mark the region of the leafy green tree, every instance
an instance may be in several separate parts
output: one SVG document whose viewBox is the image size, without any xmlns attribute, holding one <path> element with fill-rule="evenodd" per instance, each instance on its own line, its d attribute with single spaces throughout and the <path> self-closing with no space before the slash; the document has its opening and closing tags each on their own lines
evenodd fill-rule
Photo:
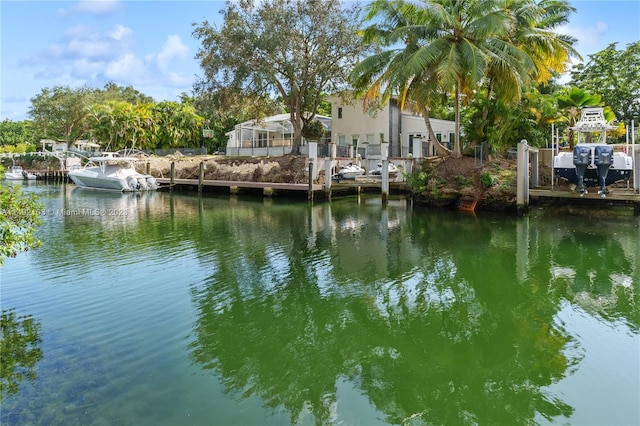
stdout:
<svg viewBox="0 0 640 426">
<path fill-rule="evenodd" d="M 70 145 L 76 140 L 92 136 L 91 132 L 86 128 L 86 120 L 89 114 L 96 114 L 92 107 L 96 104 L 102 104 L 109 101 L 120 102 L 125 102 L 129 104 L 140 104 L 152 102 L 152 98 L 142 94 L 131 87 L 122 87 L 110 82 L 105 85 L 104 89 L 94 89 L 84 86 L 74 89 L 67 86 L 58 86 L 42 89 L 41 93 L 31 99 L 32 104 L 29 110 L 29 116 L 33 118 L 34 131 L 46 139 L 63 140 Z"/>
<path fill-rule="evenodd" d="M 545 0 L 535 1 L 508 1 L 503 3 L 504 10 L 513 20 L 507 38 L 531 58 L 535 66 L 535 72 L 530 76 L 535 79 L 535 84 L 524 85 L 518 74 L 498 60 L 492 60 L 482 86 L 487 99 L 483 104 L 482 114 L 475 117 L 483 120 L 476 122 L 477 132 L 474 138 L 470 138 L 471 146 L 480 141 L 487 141 L 500 150 L 505 143 L 504 139 L 496 139 L 504 128 L 498 131 L 496 127 L 505 123 L 510 127 L 522 125 L 523 134 L 519 136 L 515 135 L 516 140 L 527 139 L 531 144 L 539 139 L 539 131 L 533 128 L 532 124 L 553 120 L 552 115 L 540 120 L 540 104 L 531 111 L 529 102 L 534 98 L 540 99 L 532 92 L 539 92 L 540 88 L 550 84 L 551 80 L 567 69 L 571 57 L 581 58 L 574 48 L 575 38 L 553 32 L 559 26 L 568 23 L 569 15 L 576 10 L 567 1 L 557 0 Z M 512 121 L 521 114 L 524 122 L 517 124 Z M 522 93 L 528 93 L 527 99 L 521 99 Z M 506 142 L 506 146 L 515 143 L 511 140 Z M 490 115 L 494 121 L 488 120 Z M 466 133 L 467 138 L 472 133 Z"/>
<path fill-rule="evenodd" d="M 406 92 L 421 93 L 418 97 L 424 100 L 431 97 L 435 91 L 453 92 L 455 112 L 456 134 L 452 155 L 457 158 L 461 155 L 460 140 L 460 101 L 462 94 L 470 99 L 478 86 L 486 77 L 489 70 L 501 69 L 503 77 L 507 74 L 520 87 L 535 71 L 535 64 L 529 56 L 509 40 L 509 29 L 513 22 L 512 18 L 502 6 L 502 2 L 494 0 L 480 1 L 432 0 L 418 3 L 400 0 L 393 1 L 377 0 L 370 4 L 368 19 L 375 23 L 365 30 L 365 40 L 373 40 L 385 46 L 404 45 L 375 55 L 360 68 L 355 68 L 356 80 L 362 83 L 362 76 L 373 76 L 373 85 Z M 387 26 L 381 31 L 378 27 L 381 21 Z"/>
<path fill-rule="evenodd" d="M 397 96 L 402 110 L 408 102 L 421 111 L 431 140 L 436 144 L 439 155 L 449 155 L 449 150 L 439 143 L 430 122 L 431 100 L 439 95 L 435 73 L 426 68 L 418 75 L 412 75 L 405 70 L 405 63 L 420 48 L 422 40 L 419 33 L 415 36 L 406 36 L 403 30 L 421 25 L 420 17 L 402 1 L 385 2 L 378 1 L 369 5 L 366 19 L 375 22 L 363 31 L 363 43 L 390 49 L 377 51 L 357 64 L 353 69 L 349 77 L 351 83 L 356 89 L 356 93 L 363 96 L 365 109 L 374 108 L 389 101 L 393 96 Z"/>
<path fill-rule="evenodd" d="M 212 26 L 206 21 L 195 25 L 193 35 L 203 43 L 197 54 L 204 76 L 194 85 L 194 91 L 201 96 L 210 93 L 226 93 L 236 97 L 247 96 L 257 99 L 264 95 L 279 95 L 289 111 L 294 134 L 292 152 L 299 153 L 303 126 L 312 120 L 325 92 L 333 93 L 344 86 L 349 67 L 359 58 L 363 48 L 357 33 L 360 21 L 360 11 L 357 5 L 346 7 L 338 0 L 266 0 L 255 4 L 251 1 L 227 2 L 223 13 L 224 21 L 220 29 Z"/>
<path fill-rule="evenodd" d="M 627 45 L 625 50 L 616 50 L 616 43 L 611 44 L 603 50 L 594 54 L 590 55 L 586 64 L 581 63 L 575 66 L 571 73 L 570 85 L 579 87 L 593 93 L 601 95 L 602 101 L 614 111 L 618 119 L 623 121 L 638 120 L 640 112 L 640 40 Z"/>
<path fill-rule="evenodd" d="M 165 101 L 155 105 L 153 108 L 154 126 L 157 130 L 157 139 L 156 146 L 163 148 L 193 146 L 199 146 L 202 138 L 202 130 L 204 122 L 204 118 L 197 114 L 194 106 L 188 103 L 181 103 Z"/>
<path fill-rule="evenodd" d="M 19 144 L 31 144 L 35 145 L 37 142 L 31 121 L 26 120 L 20 121 L 14 121 L 7 119 L 0 122 L 0 146 L 5 146 L 9 145 L 16 146 Z"/>
<path fill-rule="evenodd" d="M 556 95 L 558 106 L 563 113 L 563 115 L 568 123 L 569 129 L 569 136 L 568 134 L 570 148 L 574 147 L 575 132 L 574 132 L 573 128 L 579 118 L 584 107 L 592 107 L 601 105 L 601 95 L 590 93 L 584 89 L 576 87 L 567 87 Z"/>
<path fill-rule="evenodd" d="M 35 195 L 24 195 L 19 187 L 21 186 L 0 184 L 0 265 L 1 267 L 7 257 L 15 257 L 18 253 L 40 246 L 41 242 L 35 237 L 35 229 L 41 223 L 40 216 L 42 205 L 38 203 Z M 0 165 L 0 179 L 4 179 L 4 169 Z"/>
<path fill-rule="evenodd" d="M 127 102 L 133 104 L 141 104 L 154 102 L 153 98 L 138 91 L 131 86 L 123 87 L 112 82 L 108 82 L 101 91 L 100 89 L 94 91 L 94 102 L 119 101 Z"/>
<path fill-rule="evenodd" d="M 43 88 L 40 93 L 31 99 L 32 104 L 27 114 L 33 119 L 34 125 L 45 138 L 57 140 L 62 139 L 68 144 L 82 137 L 84 133 L 83 125 L 86 114 L 90 105 L 89 98 L 91 90 L 85 86 L 78 89 L 72 89 L 68 86 L 56 86 L 51 89 Z"/>
</svg>

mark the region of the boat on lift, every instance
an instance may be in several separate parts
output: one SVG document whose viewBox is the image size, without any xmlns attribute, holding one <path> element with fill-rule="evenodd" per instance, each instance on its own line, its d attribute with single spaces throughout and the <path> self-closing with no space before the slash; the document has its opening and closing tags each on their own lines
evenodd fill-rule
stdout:
<svg viewBox="0 0 640 426">
<path fill-rule="evenodd" d="M 394 179 L 397 177 L 399 171 L 397 167 L 394 163 L 390 162 L 388 164 L 388 174 L 389 178 Z M 382 174 L 383 167 L 382 163 L 378 163 L 376 168 L 370 171 L 369 175 L 374 176 L 381 176 Z"/>
<path fill-rule="evenodd" d="M 588 192 L 586 187 L 600 187 L 598 192 L 603 199 L 609 191 L 607 186 L 617 182 L 628 181 L 633 171 L 633 158 L 625 152 L 614 151 L 614 147 L 606 142 L 606 132 L 617 128 L 608 123 L 604 116 L 603 108 L 599 107 L 583 108 L 579 121 L 571 129 L 576 132 L 577 142 L 572 152 L 557 152 L 553 158 L 553 168 L 556 176 L 569 182 L 576 184 L 581 196 Z"/>
<path fill-rule="evenodd" d="M 78 187 L 126 192 L 149 191 L 157 190 L 159 186 L 154 176 L 142 174 L 136 171 L 134 164 L 139 158 L 123 156 L 116 152 L 106 152 L 101 156 L 89 157 L 89 162 L 82 168 L 74 168 L 67 173 L 69 177 Z"/>
<path fill-rule="evenodd" d="M 36 175 L 25 170 L 20 166 L 15 165 L 9 167 L 5 173 L 5 180 L 34 180 L 38 177 Z"/>
<path fill-rule="evenodd" d="M 357 177 L 365 175 L 366 172 L 365 169 L 354 163 L 350 163 L 345 166 L 341 166 L 338 172 L 332 176 L 334 180 L 340 181 L 344 179 L 351 180 L 355 180 Z"/>
</svg>

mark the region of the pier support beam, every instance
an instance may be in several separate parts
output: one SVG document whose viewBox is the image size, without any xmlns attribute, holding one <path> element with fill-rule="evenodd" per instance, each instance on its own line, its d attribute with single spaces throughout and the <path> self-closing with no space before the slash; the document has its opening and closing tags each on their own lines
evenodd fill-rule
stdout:
<svg viewBox="0 0 640 426">
<path fill-rule="evenodd" d="M 525 213 L 529 205 L 529 157 L 527 141 L 523 139 L 518 145 L 517 150 L 517 188 L 516 199 L 518 214 L 522 214 Z"/>
<path fill-rule="evenodd" d="M 389 166 L 388 151 L 389 142 L 382 142 L 381 145 L 382 169 L 381 172 L 381 187 L 382 205 L 386 205 L 388 203 L 389 189 L 389 175 L 388 170 Z"/>
<path fill-rule="evenodd" d="M 170 167 L 170 190 L 172 190 L 174 185 L 175 175 L 175 163 L 176 162 L 172 161 Z"/>
<path fill-rule="evenodd" d="M 381 186 L 382 204 L 385 205 L 387 204 L 389 195 L 389 174 L 388 170 L 389 164 L 389 160 L 385 157 L 382 161 L 381 182 Z"/>
</svg>

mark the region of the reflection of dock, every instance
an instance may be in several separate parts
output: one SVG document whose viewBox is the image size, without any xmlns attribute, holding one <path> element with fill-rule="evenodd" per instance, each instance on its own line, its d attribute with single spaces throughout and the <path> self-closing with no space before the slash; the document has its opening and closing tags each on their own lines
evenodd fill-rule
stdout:
<svg viewBox="0 0 640 426">
<path fill-rule="evenodd" d="M 281 191 L 294 193 L 307 194 L 310 188 L 308 184 L 279 183 L 269 182 L 239 181 L 211 180 L 202 179 L 201 183 L 199 179 L 178 179 L 174 178 L 173 181 L 169 178 L 156 178 L 156 181 L 164 188 L 171 187 L 172 184 L 175 187 L 182 187 L 186 189 L 191 188 L 198 190 L 200 186 L 215 189 L 215 188 L 226 189 L 231 193 L 235 193 L 241 190 L 262 190 L 266 196 L 271 191 Z M 313 184 L 311 188 L 312 192 L 321 192 L 324 186 L 317 184 Z"/>
<path fill-rule="evenodd" d="M 162 189 L 174 187 L 182 189 L 203 190 L 207 187 L 210 191 L 218 189 L 232 193 L 245 192 L 261 192 L 265 195 L 272 195 L 275 193 L 287 193 L 291 195 L 308 195 L 310 190 L 316 195 L 323 198 L 327 195 L 324 185 L 320 184 L 313 184 L 310 189 L 309 184 L 280 183 L 268 182 L 240 181 L 212 180 L 184 179 L 156 178 Z M 334 195 L 345 195 L 356 194 L 362 192 L 375 192 L 380 193 L 381 189 L 381 182 L 379 178 L 375 179 L 343 180 L 339 183 L 333 183 L 331 187 L 331 193 Z M 406 182 L 389 182 L 390 191 L 398 193 L 409 192 L 410 188 Z"/>
</svg>

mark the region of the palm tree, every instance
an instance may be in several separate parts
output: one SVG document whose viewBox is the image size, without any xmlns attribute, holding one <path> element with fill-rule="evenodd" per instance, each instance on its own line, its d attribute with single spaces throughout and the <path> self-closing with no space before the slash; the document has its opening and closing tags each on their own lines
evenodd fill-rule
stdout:
<svg viewBox="0 0 640 426">
<path fill-rule="evenodd" d="M 388 102 L 391 97 L 397 97 L 400 105 L 400 109 L 404 109 L 405 105 L 409 103 L 418 108 L 423 115 L 431 140 L 436 142 L 437 151 L 439 155 L 446 155 L 450 154 L 449 150 L 439 143 L 432 128 L 429 117 L 429 102 L 436 86 L 433 81 L 433 74 L 426 71 L 419 75 L 405 75 L 404 65 L 407 58 L 419 48 L 420 38 L 404 36 L 397 28 L 416 25 L 418 17 L 413 13 L 407 13 L 407 5 L 401 0 L 393 1 L 378 1 L 369 5 L 367 19 L 372 20 L 383 17 L 386 22 L 377 22 L 363 31 L 363 43 L 387 47 L 398 44 L 402 46 L 384 51 L 379 51 L 363 60 L 355 66 L 350 75 L 349 80 L 359 93 L 363 95 L 363 108 L 367 109 L 378 102 L 382 104 Z"/>
<path fill-rule="evenodd" d="M 461 156 L 460 141 L 460 98 L 462 94 L 473 97 L 473 91 L 486 76 L 491 67 L 512 75 L 514 80 L 524 81 L 536 70 L 530 57 L 508 40 L 509 31 L 513 22 L 511 16 L 502 8 L 500 0 L 424 0 L 420 3 L 398 0 L 393 1 L 377 0 L 369 5 L 367 19 L 379 21 L 364 31 L 365 41 L 375 41 L 386 47 L 401 43 L 405 47 L 383 51 L 366 59 L 353 69 L 352 79 L 359 88 L 368 78 L 371 84 L 368 95 L 372 96 L 383 87 L 387 96 L 394 91 L 398 91 L 402 100 L 412 100 L 420 102 L 423 112 L 428 110 L 428 101 L 436 91 L 453 92 L 455 109 L 455 141 L 452 154 L 455 158 Z"/>
<path fill-rule="evenodd" d="M 505 13 L 510 15 L 513 20 L 509 31 L 508 38 L 513 44 L 525 52 L 532 60 L 535 66 L 535 71 L 533 75 L 536 85 L 545 85 L 556 75 L 565 71 L 569 63 L 569 57 L 581 58 L 578 52 L 573 48 L 574 38 L 556 33 L 552 30 L 568 21 L 569 13 L 576 11 L 566 0 L 505 0 L 502 5 Z M 526 82 L 521 79 L 519 74 L 513 72 L 511 68 L 505 67 L 498 61 L 493 61 L 488 64 L 489 68 L 484 84 L 487 100 L 484 104 L 482 112 L 482 125 L 478 130 L 478 138 L 483 140 L 485 133 L 485 127 L 490 126 L 487 121 L 489 109 L 496 104 L 492 99 L 494 95 L 499 99 L 507 103 L 520 102 L 522 93 L 526 91 Z"/>
<path fill-rule="evenodd" d="M 557 100 L 558 106 L 564 113 L 569 123 L 569 145 L 572 150 L 574 146 L 574 131 L 573 129 L 584 107 L 588 107 L 599 106 L 601 103 L 601 95 L 588 93 L 586 90 L 575 87 L 571 87 L 564 90 L 556 96 Z"/>
</svg>

